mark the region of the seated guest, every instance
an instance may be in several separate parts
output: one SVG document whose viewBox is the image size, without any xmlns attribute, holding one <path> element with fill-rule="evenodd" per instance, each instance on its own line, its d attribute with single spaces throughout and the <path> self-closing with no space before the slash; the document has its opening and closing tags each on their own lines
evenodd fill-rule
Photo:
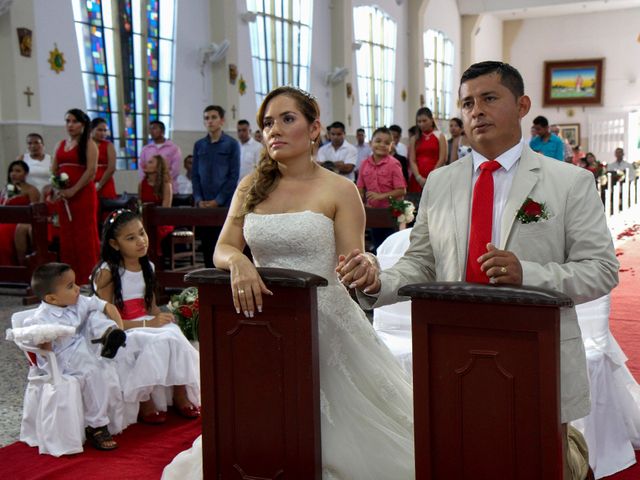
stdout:
<svg viewBox="0 0 640 480">
<path fill-rule="evenodd" d="M 45 188 L 50 185 L 51 169 L 51 155 L 44 153 L 44 144 L 42 136 L 37 133 L 29 133 L 26 138 L 28 152 L 18 157 L 17 160 L 22 160 L 28 165 L 30 174 L 30 183 L 40 192 L 43 197 L 46 193 Z"/>
<path fill-rule="evenodd" d="M 615 157 L 615 161 L 611 162 L 607 164 L 607 172 L 613 172 L 615 176 L 614 181 L 615 181 L 621 176 L 619 172 L 624 172 L 627 168 L 628 170 L 629 179 L 632 180 L 635 178 L 635 170 L 632 164 L 624 160 L 624 152 L 623 148 L 616 148 L 614 153 Z"/>
<path fill-rule="evenodd" d="M 169 172 L 165 159 L 160 155 L 154 155 L 145 163 L 144 170 L 145 176 L 139 185 L 138 197 L 142 203 L 152 203 L 159 206 L 166 207 L 171 207 L 173 194 L 171 178 Z M 158 242 L 157 255 L 162 257 L 162 244 L 167 242 L 165 240 L 173 231 L 175 226 L 169 225 L 161 225 L 157 227 Z"/>
<path fill-rule="evenodd" d="M 200 416 L 199 356 L 197 350 L 191 345 L 175 322 L 173 314 L 161 311 L 156 302 L 155 292 L 156 280 L 153 263 L 148 258 L 148 238 L 140 217 L 129 210 L 118 210 L 113 212 L 103 225 L 101 260 L 92 273 L 92 288 L 100 298 L 113 303 L 120 311 L 127 334 L 127 346 L 115 359 L 122 388 L 123 400 L 128 403 L 139 403 L 139 421 L 146 423 L 157 424 L 166 422 L 167 407 L 172 404 L 180 416 L 192 419 Z"/>
<path fill-rule="evenodd" d="M 125 342 L 126 336 L 122 329 L 122 319 L 115 306 L 100 299 L 96 296 L 88 297 L 80 295 L 80 288 L 76 283 L 76 275 L 69 265 L 60 263 L 47 263 L 35 269 L 31 282 L 32 289 L 42 302 L 32 317 L 25 321 L 24 326 L 57 324 L 74 327 L 76 332 L 70 337 L 61 337 L 53 341 L 37 345 L 41 349 L 53 351 L 63 374 L 75 377 L 79 380 L 82 404 L 77 406 L 83 410 L 86 437 L 95 449 L 110 450 L 117 448 L 117 444 L 110 435 L 121 431 L 123 418 L 114 418 L 115 412 L 121 411 L 122 401 L 122 394 L 119 381 L 115 370 L 90 349 L 89 340 L 96 332 L 102 333 L 102 357 L 113 358 L 118 350 Z M 46 371 L 49 367 L 43 357 L 37 357 L 38 366 Z M 65 435 L 65 432 L 48 432 L 52 435 Z M 103 312 L 106 316 L 95 316 L 93 312 Z"/>
<path fill-rule="evenodd" d="M 403 176 L 400 163 L 390 154 L 393 142 L 389 129 L 382 127 L 375 130 L 370 144 L 373 152 L 362 164 L 357 183 L 358 189 L 367 207 L 378 208 L 389 208 L 389 197 L 400 199 L 406 194 L 406 181 Z M 372 228 L 372 235 L 375 249 L 395 230 L 390 228 Z"/>
<path fill-rule="evenodd" d="M 546 156 L 560 161 L 564 161 L 565 151 L 563 140 L 557 136 L 551 133 L 548 120 L 543 116 L 538 116 L 533 120 L 532 135 L 535 131 L 536 136 L 532 138 L 529 145 L 531 149 Z"/>
<path fill-rule="evenodd" d="M 178 189 L 176 193 L 183 195 L 189 195 L 193 193 L 192 178 L 193 155 L 187 155 L 184 159 L 183 165 L 186 173 L 178 175 L 177 181 Z"/>
<path fill-rule="evenodd" d="M 30 170 L 28 165 L 23 160 L 16 160 L 9 165 L 8 172 L 7 184 L 0 194 L 0 205 L 7 206 L 14 206 L 27 205 L 39 202 L 40 193 L 33 185 L 29 184 L 26 180 Z M 29 243 L 30 225 L 26 224 L 0 224 L 0 265 L 24 265 Z"/>
</svg>

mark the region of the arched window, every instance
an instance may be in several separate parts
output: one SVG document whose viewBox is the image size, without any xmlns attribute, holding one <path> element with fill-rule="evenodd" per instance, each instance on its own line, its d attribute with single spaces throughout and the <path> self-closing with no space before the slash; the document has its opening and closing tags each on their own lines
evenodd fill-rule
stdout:
<svg viewBox="0 0 640 480">
<path fill-rule="evenodd" d="M 268 92 L 277 86 L 288 85 L 296 86 L 305 90 L 309 90 L 309 77 L 311 50 L 311 29 L 313 0 L 247 0 L 247 11 L 256 13 L 256 19 L 250 23 L 251 54 L 257 106 Z"/>
<path fill-rule="evenodd" d="M 365 130 L 368 139 L 375 128 L 393 123 L 394 86 L 395 78 L 396 22 L 380 9 L 373 6 L 359 6 L 354 8 L 354 35 L 356 43 L 360 45 L 356 54 L 358 93 L 360 108 L 360 124 Z"/>
<path fill-rule="evenodd" d="M 443 32 L 430 29 L 424 32 L 423 39 L 424 45 L 425 98 L 426 106 L 430 108 L 436 118 L 443 119 L 447 119 L 451 118 L 454 52 L 453 43 Z"/>
<path fill-rule="evenodd" d="M 91 117 L 103 116 L 107 121 L 117 151 L 117 169 L 137 169 L 137 158 L 147 138 L 147 126 L 150 120 L 159 119 L 165 123 L 167 130 L 171 130 L 175 13 L 175 0 L 73 0 L 73 8 L 87 109 Z"/>
</svg>

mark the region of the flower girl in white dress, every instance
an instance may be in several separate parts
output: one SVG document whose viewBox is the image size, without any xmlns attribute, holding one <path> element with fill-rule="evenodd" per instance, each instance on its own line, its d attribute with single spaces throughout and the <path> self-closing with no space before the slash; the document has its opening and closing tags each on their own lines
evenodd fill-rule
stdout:
<svg viewBox="0 0 640 480">
<path fill-rule="evenodd" d="M 262 312 L 262 296 L 271 294 L 262 281 L 255 267 L 280 267 L 306 271 L 326 277 L 329 285 L 318 290 L 320 388 L 323 479 L 355 480 L 360 479 L 405 480 L 414 478 L 412 388 L 408 378 L 390 352 L 378 338 L 365 315 L 338 280 L 335 269 L 339 255 L 363 247 L 365 220 L 364 209 L 355 185 L 347 179 L 320 167 L 312 158 L 321 129 L 319 109 L 315 98 L 304 91 L 291 87 L 281 87 L 269 92 L 258 113 L 257 121 L 263 131 L 266 148 L 255 171 L 243 179 L 237 189 L 214 254 L 216 267 L 230 270 L 233 299 L 238 314 L 252 317 Z M 162 479 L 202 478 L 202 452 L 199 438 L 191 449 L 181 453 L 165 469 Z M 255 264 L 242 253 L 246 243 L 250 246 Z"/>
</svg>

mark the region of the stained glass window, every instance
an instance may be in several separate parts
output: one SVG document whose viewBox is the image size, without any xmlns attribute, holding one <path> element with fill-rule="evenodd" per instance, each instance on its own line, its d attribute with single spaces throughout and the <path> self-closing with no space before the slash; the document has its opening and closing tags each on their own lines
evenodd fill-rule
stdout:
<svg viewBox="0 0 640 480">
<path fill-rule="evenodd" d="M 430 29 L 424 32 L 423 39 L 424 44 L 425 98 L 426 106 L 430 108 L 437 119 L 451 119 L 452 98 L 454 51 L 453 42 L 442 32 Z"/>
<path fill-rule="evenodd" d="M 175 19 L 175 0 L 73 0 L 73 7 L 88 114 L 92 117 L 102 116 L 107 120 L 117 151 L 117 169 L 136 169 L 139 153 L 146 141 L 146 129 L 150 120 L 158 119 L 164 122 L 169 132 L 171 128 L 174 29 Z"/>
<path fill-rule="evenodd" d="M 356 58 L 358 93 L 360 108 L 360 124 L 365 130 L 365 134 L 369 139 L 374 129 L 384 125 L 388 126 L 393 123 L 393 116 L 395 71 L 396 31 L 396 22 L 383 11 L 374 6 L 360 6 L 354 8 L 354 40 L 361 45 L 356 54 Z"/>
<path fill-rule="evenodd" d="M 309 76 L 311 52 L 311 29 L 313 0 L 247 0 L 247 11 L 257 13 L 257 19 L 250 23 L 250 32 L 251 50 L 256 98 L 257 106 L 261 103 L 265 95 L 273 88 L 284 85 L 293 85 L 305 90 L 309 90 Z"/>
</svg>

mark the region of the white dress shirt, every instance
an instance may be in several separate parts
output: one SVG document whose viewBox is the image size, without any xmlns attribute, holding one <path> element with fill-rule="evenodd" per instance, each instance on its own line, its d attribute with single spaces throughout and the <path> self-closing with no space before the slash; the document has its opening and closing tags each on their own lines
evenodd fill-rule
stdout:
<svg viewBox="0 0 640 480">
<path fill-rule="evenodd" d="M 355 167 L 357 163 L 357 151 L 356 147 L 349 143 L 344 141 L 342 145 L 337 149 L 335 149 L 331 142 L 322 146 L 319 150 L 317 156 L 317 162 L 322 163 L 327 161 L 336 162 L 341 161 L 345 163 L 354 165 L 354 170 L 347 174 L 341 174 L 345 177 L 351 180 L 355 180 Z"/>
<path fill-rule="evenodd" d="M 263 145 L 250 137 L 246 143 L 239 142 L 240 146 L 241 154 L 239 178 L 240 179 L 253 171 L 259 160 Z"/>
<path fill-rule="evenodd" d="M 473 189 L 480 174 L 480 165 L 484 162 L 490 160 L 497 160 L 502 166 L 493 172 L 494 188 L 494 196 L 492 226 L 492 243 L 497 247 L 500 243 L 500 231 L 503 212 L 510 192 L 512 183 L 518 166 L 524 143 L 523 138 L 516 145 L 494 159 L 488 159 L 472 149 L 473 165 L 474 170 L 472 180 L 472 189 L 471 202 L 473 202 Z"/>
</svg>

